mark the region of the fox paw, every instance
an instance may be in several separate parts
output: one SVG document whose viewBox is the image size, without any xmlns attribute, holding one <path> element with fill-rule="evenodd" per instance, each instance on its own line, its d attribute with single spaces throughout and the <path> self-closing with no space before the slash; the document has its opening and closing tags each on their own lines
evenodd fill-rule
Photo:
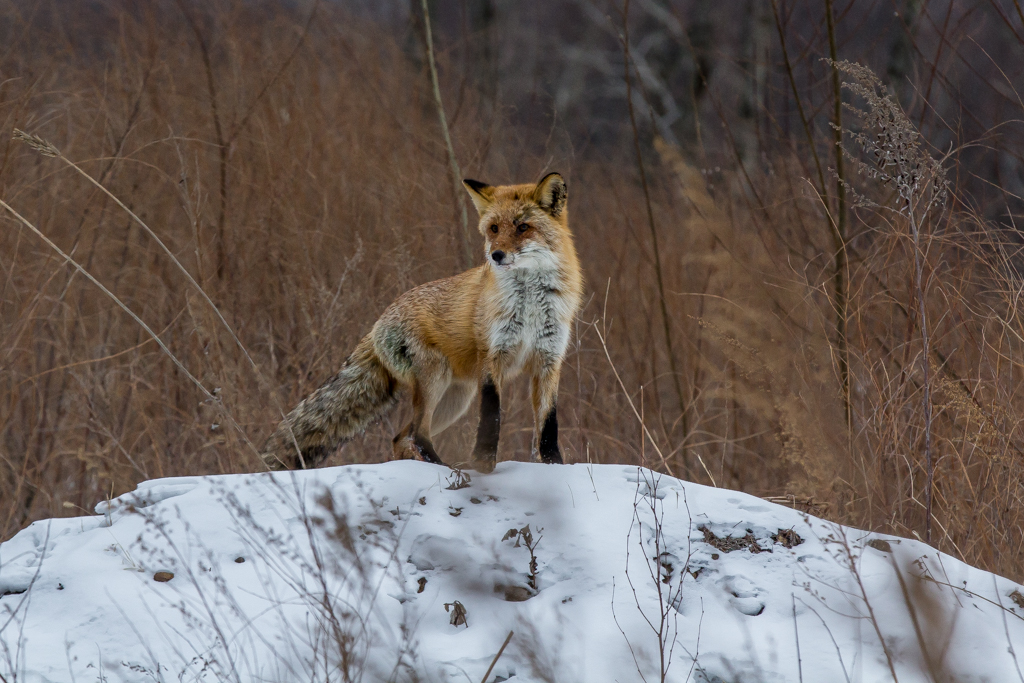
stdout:
<svg viewBox="0 0 1024 683">
<path fill-rule="evenodd" d="M 411 435 L 395 437 L 393 444 L 394 459 L 416 459 L 435 464 L 443 464 L 442 460 L 438 456 L 429 442 Z"/>
<path fill-rule="evenodd" d="M 557 446 L 553 449 L 543 449 L 539 451 L 535 449 L 532 452 L 532 458 L 534 462 L 541 462 L 545 464 L 563 464 L 564 462 L 561 456 L 560 451 Z"/>
<path fill-rule="evenodd" d="M 393 459 L 398 460 L 419 459 L 420 455 L 418 450 L 415 446 L 411 436 L 403 436 L 393 440 Z"/>
<path fill-rule="evenodd" d="M 474 453 L 473 458 L 473 468 L 477 471 L 483 473 L 489 473 L 494 470 L 496 461 L 496 454 L 486 454 Z"/>
</svg>

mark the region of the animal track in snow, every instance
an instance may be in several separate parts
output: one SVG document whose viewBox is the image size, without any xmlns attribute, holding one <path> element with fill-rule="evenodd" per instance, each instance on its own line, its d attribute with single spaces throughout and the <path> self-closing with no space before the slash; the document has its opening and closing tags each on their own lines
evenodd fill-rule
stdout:
<svg viewBox="0 0 1024 683">
<path fill-rule="evenodd" d="M 763 590 L 744 576 L 729 575 L 731 576 L 724 576 L 717 581 L 718 585 L 725 591 L 729 604 L 740 613 L 749 616 L 758 616 L 765 610 L 765 602 L 762 598 Z"/>
<path fill-rule="evenodd" d="M 181 477 L 141 483 L 134 491 L 123 494 L 108 501 L 101 501 L 95 507 L 95 513 L 100 514 L 106 514 L 132 506 L 136 508 L 143 508 L 151 506 L 168 499 L 186 494 L 198 486 L 198 479 L 189 477 Z"/>
</svg>

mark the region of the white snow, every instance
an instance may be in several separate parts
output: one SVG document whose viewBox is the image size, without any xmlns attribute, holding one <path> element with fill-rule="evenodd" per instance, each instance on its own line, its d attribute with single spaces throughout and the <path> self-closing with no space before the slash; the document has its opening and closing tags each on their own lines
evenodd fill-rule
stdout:
<svg viewBox="0 0 1024 683">
<path fill-rule="evenodd" d="M 98 516 L 36 522 L 0 547 L 0 673 L 9 681 L 480 681 L 510 631 L 515 632 L 488 681 L 661 681 L 659 641 L 669 655 L 666 681 L 892 681 L 888 657 L 901 681 L 1023 681 L 1014 651 L 1024 652 L 1024 610 L 1015 603 L 1017 584 L 973 568 L 916 541 L 886 537 L 835 525 L 739 492 L 698 486 L 630 466 L 500 463 L 492 475 L 472 473 L 468 487 L 452 489 L 457 477 L 444 467 L 404 461 L 301 472 L 166 479 L 142 483 L 135 492 L 97 506 Z M 530 586 L 530 552 L 519 537 L 501 539 L 528 524 L 536 546 L 536 589 Z M 711 546 L 709 534 L 748 540 L 730 553 Z M 793 530 L 803 541 L 790 549 L 771 539 L 782 530 Z M 454 601 L 466 608 L 466 625 L 450 624 Z M 157 571 L 174 573 L 169 582 L 154 581 Z"/>
</svg>

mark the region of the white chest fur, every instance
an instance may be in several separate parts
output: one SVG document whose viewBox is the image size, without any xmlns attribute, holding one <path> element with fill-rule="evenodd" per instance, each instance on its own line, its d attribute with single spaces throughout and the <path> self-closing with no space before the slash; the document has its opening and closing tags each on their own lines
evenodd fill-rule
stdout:
<svg viewBox="0 0 1024 683">
<path fill-rule="evenodd" d="M 489 339 L 492 357 L 502 357 L 508 373 L 517 373 L 531 356 L 537 356 L 544 365 L 556 362 L 565 352 L 569 337 L 569 326 L 574 312 L 565 295 L 556 271 L 527 269 L 516 269 L 497 273 L 498 293 L 495 303 L 497 315 L 489 326 Z"/>
</svg>

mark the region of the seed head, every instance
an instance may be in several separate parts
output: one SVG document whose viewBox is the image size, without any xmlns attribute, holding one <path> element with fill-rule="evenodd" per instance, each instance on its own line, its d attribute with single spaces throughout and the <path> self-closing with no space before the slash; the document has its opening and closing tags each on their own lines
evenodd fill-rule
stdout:
<svg viewBox="0 0 1024 683">
<path fill-rule="evenodd" d="M 56 157 L 60 156 L 59 150 L 52 144 L 38 136 L 27 133 L 19 129 L 15 128 L 13 132 L 12 139 L 23 142 L 38 152 L 48 157 Z"/>
</svg>

